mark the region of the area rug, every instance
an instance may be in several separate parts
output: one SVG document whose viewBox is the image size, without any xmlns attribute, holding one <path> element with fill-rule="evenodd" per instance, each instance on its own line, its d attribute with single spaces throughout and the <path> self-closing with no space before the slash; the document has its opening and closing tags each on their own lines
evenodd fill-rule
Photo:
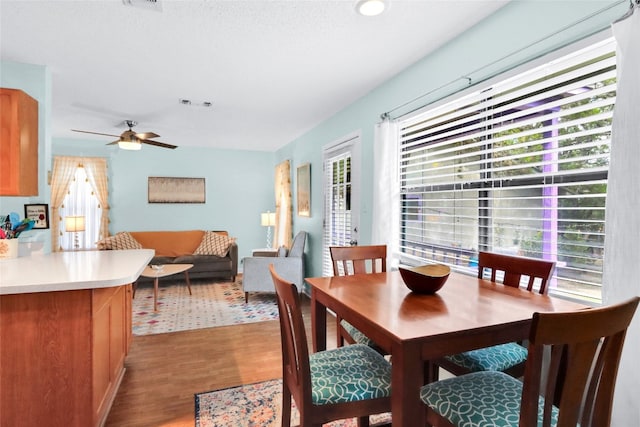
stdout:
<svg viewBox="0 0 640 427">
<path fill-rule="evenodd" d="M 138 285 L 133 302 L 133 334 L 137 336 L 247 323 L 278 319 L 278 312 L 275 294 L 265 293 L 251 293 L 249 302 L 245 304 L 244 293 L 239 282 L 205 282 L 192 280 L 191 286 L 193 295 L 190 295 L 184 280 L 172 280 L 168 278 L 160 282 L 157 313 L 153 309 L 153 286 L 148 284 Z"/>
<path fill-rule="evenodd" d="M 280 378 L 268 381 L 202 393 L 195 394 L 195 427 L 281 427 L 281 421 L 282 383 Z M 390 414 L 381 414 L 370 417 L 372 427 L 387 424 L 390 420 Z M 325 427 L 357 427 L 356 418 L 352 419 L 336 421 L 325 425 Z M 291 426 L 299 426 L 299 414 L 292 400 Z"/>
</svg>

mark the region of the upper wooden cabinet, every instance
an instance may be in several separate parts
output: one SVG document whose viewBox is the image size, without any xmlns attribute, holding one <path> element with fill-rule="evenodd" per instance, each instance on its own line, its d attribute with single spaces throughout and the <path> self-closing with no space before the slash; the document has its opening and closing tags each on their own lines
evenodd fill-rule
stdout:
<svg viewBox="0 0 640 427">
<path fill-rule="evenodd" d="M 15 89 L 0 88 L 0 196 L 38 196 L 38 102 L 22 91 Z"/>
</svg>

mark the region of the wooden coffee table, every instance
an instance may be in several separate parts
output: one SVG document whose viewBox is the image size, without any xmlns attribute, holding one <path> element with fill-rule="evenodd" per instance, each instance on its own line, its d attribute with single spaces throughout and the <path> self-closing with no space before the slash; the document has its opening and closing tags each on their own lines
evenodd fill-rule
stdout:
<svg viewBox="0 0 640 427">
<path fill-rule="evenodd" d="M 192 295 L 188 270 L 192 268 L 194 264 L 165 264 L 161 266 L 154 266 L 148 265 L 141 274 L 141 276 L 154 279 L 154 311 L 158 311 L 157 307 L 158 289 L 159 278 L 168 276 L 184 272 L 186 282 L 190 295 Z"/>
</svg>

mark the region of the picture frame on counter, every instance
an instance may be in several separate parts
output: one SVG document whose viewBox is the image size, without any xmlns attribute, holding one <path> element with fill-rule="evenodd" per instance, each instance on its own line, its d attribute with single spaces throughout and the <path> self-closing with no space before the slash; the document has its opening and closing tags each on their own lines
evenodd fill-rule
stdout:
<svg viewBox="0 0 640 427">
<path fill-rule="evenodd" d="M 35 222 L 33 229 L 50 229 L 49 212 L 49 208 L 48 204 L 24 204 L 24 214 L 25 218 L 33 219 Z"/>
</svg>

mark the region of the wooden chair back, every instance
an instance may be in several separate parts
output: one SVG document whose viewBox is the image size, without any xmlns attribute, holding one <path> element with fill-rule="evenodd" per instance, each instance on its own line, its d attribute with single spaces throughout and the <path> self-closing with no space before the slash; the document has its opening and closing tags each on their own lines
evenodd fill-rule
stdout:
<svg viewBox="0 0 640 427">
<path fill-rule="evenodd" d="M 296 285 L 286 281 L 276 273 L 272 263 L 269 267 L 276 291 L 278 309 L 281 332 L 282 356 L 282 369 L 283 381 L 290 392 L 288 405 L 286 399 L 287 395 L 283 396 L 283 421 L 287 415 L 285 411 L 289 411 L 288 417 L 290 418 L 291 396 L 295 401 L 301 414 L 312 411 L 311 380 L 308 345 L 298 292 Z"/>
<path fill-rule="evenodd" d="M 538 427 L 538 396 L 545 396 L 544 426 L 549 426 L 551 404 L 555 403 L 559 409 L 558 427 L 604 427 L 610 425 L 614 390 L 618 367 L 627 330 L 638 305 L 640 298 L 635 297 L 619 304 L 569 313 L 534 313 L 524 378 L 519 427 Z M 544 366 L 549 366 L 545 376 L 546 384 L 542 390 L 541 372 L 545 372 Z M 547 346 L 550 350 L 550 361 L 547 365 L 544 354 Z"/>
<path fill-rule="evenodd" d="M 321 405 L 314 405 L 312 398 L 312 388 L 308 344 L 300 302 L 300 297 L 296 285 L 285 280 L 277 274 L 272 263 L 269 267 L 276 292 L 281 331 L 283 388 L 282 405 L 282 427 L 290 427 L 291 411 L 291 397 L 295 400 L 300 416 L 300 427 L 317 427 L 334 420 L 357 417 L 357 427 L 369 427 L 369 415 L 390 411 L 391 407 L 391 397 L 372 398 L 365 400 L 358 400 L 351 402 L 329 403 Z"/>
<path fill-rule="evenodd" d="M 329 248 L 333 266 L 334 276 L 386 272 L 387 245 L 370 245 L 368 246 L 334 246 Z"/>
<path fill-rule="evenodd" d="M 369 245 L 367 246 L 333 246 L 329 248 L 332 261 L 334 276 L 339 276 L 385 272 L 386 268 L 387 245 Z M 346 343 L 351 344 L 357 342 L 344 327 L 341 316 L 336 315 L 337 329 L 337 346 L 340 347 Z"/>
<path fill-rule="evenodd" d="M 551 279 L 555 266 L 555 262 L 486 252 L 480 252 L 478 260 L 478 278 L 485 278 L 485 270 L 490 270 L 490 281 L 497 282 L 498 272 L 504 272 L 503 285 L 514 287 L 520 287 L 522 275 L 529 278 L 526 289 L 532 293 L 537 279 L 540 283 L 538 290 L 539 294 L 546 294 L 548 290 L 548 284 Z M 457 376 L 472 372 L 466 367 L 446 358 L 441 358 L 433 363 L 429 368 L 427 378 L 428 382 L 437 380 L 439 376 L 437 366 L 441 367 Z M 518 378 L 524 375 L 525 363 L 517 363 L 503 371 L 508 374 Z M 486 348 L 485 352 L 491 352 L 492 348 Z"/>
<path fill-rule="evenodd" d="M 536 279 L 540 279 L 540 286 L 538 292 L 541 294 L 546 294 L 548 290 L 548 285 L 552 277 L 555 266 L 555 262 L 530 258 L 506 255 L 488 252 L 480 252 L 478 260 L 478 278 L 483 278 L 485 269 L 490 270 L 490 280 L 496 283 L 497 272 L 500 271 L 504 273 L 503 284 L 507 286 L 516 287 L 520 287 L 521 280 L 522 276 L 528 276 L 527 291 L 533 291 Z"/>
</svg>

